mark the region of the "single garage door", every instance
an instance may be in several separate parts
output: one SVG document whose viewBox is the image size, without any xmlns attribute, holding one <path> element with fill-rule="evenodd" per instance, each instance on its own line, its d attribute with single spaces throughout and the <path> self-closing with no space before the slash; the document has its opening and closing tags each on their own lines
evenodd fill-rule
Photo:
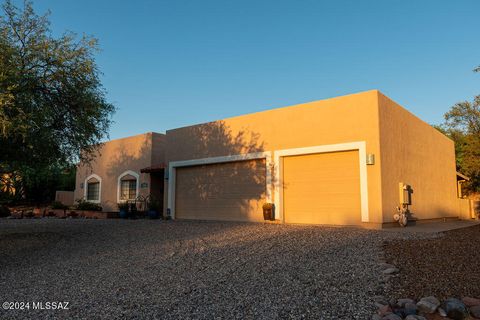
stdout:
<svg viewBox="0 0 480 320">
<path fill-rule="evenodd" d="M 337 152 L 283 157 L 283 203 L 285 222 L 290 223 L 321 224 L 335 224 L 340 225 L 359 224 L 361 220 L 360 180 L 358 151 L 347 151 L 343 152 Z"/>
<path fill-rule="evenodd" d="M 176 168 L 176 175 L 175 211 L 176 218 L 185 219 L 248 221 L 263 221 L 262 205 L 265 201 L 266 181 L 266 170 L 265 159 L 253 160 Z"/>
</svg>

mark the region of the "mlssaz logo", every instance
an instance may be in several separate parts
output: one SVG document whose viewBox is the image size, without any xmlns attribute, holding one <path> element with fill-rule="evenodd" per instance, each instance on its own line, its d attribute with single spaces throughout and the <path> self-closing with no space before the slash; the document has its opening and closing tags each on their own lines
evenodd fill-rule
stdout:
<svg viewBox="0 0 480 320">
<path fill-rule="evenodd" d="M 33 309 L 42 310 L 69 310 L 69 302 L 57 302 L 53 301 L 55 302 L 33 302 Z"/>
</svg>

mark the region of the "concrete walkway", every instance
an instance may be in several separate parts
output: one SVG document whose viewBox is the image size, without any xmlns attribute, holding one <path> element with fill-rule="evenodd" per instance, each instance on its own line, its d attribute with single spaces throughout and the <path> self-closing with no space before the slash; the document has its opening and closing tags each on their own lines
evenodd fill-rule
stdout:
<svg viewBox="0 0 480 320">
<path fill-rule="evenodd" d="M 480 220 L 457 220 L 453 221 L 444 221 L 422 222 L 411 225 L 409 224 L 407 227 L 403 228 L 399 226 L 397 227 L 385 228 L 381 231 L 391 232 L 414 233 L 438 233 L 458 229 L 465 228 L 480 224 Z"/>
</svg>

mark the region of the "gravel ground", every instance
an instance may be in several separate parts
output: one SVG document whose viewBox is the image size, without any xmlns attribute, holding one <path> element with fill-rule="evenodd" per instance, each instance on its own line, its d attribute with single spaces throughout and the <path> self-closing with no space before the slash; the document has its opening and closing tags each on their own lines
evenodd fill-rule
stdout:
<svg viewBox="0 0 480 320">
<path fill-rule="evenodd" d="M 400 269 L 399 275 L 391 279 L 389 286 L 389 296 L 396 298 L 419 298 L 432 295 L 442 300 L 451 297 L 459 297 L 468 296 L 480 298 L 480 225 L 446 232 L 437 238 L 426 240 L 412 240 L 406 241 L 392 240 L 385 243 L 385 257 L 388 262 L 393 264 Z"/>
<path fill-rule="evenodd" d="M 259 319 L 292 318 L 329 319 L 368 319 L 374 311 L 372 296 L 383 293 L 379 276 L 381 268 L 377 262 L 384 256 L 381 249 L 385 239 L 398 238 L 398 234 L 352 228 L 343 228 L 242 223 L 161 221 L 140 220 L 132 221 L 120 220 L 46 219 L 14 220 L 0 219 L 0 301 L 46 302 L 51 301 L 68 301 L 70 310 L 0 310 L 0 318 L 108 318 L 209 319 L 216 318 Z"/>
</svg>

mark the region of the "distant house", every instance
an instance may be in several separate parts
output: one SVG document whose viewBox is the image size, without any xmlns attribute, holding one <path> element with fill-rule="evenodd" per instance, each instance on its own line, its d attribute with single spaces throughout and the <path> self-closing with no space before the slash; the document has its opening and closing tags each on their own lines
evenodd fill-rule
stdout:
<svg viewBox="0 0 480 320">
<path fill-rule="evenodd" d="M 392 222 L 396 207 L 407 198 L 411 201 L 410 211 L 416 219 L 428 219 L 468 216 L 467 200 L 458 199 L 454 146 L 453 141 L 388 98 L 377 90 L 255 113 L 167 131 L 165 135 L 152 133 L 107 142 L 91 169 L 82 166 L 78 172 L 76 196 L 103 203 L 104 210 L 113 210 L 115 202 L 154 192 L 165 195 L 164 211 L 176 219 L 232 220 L 237 221 L 263 221 L 262 204 L 269 202 L 275 203 L 275 219 L 280 222 L 291 223 L 379 226 Z"/>
</svg>

